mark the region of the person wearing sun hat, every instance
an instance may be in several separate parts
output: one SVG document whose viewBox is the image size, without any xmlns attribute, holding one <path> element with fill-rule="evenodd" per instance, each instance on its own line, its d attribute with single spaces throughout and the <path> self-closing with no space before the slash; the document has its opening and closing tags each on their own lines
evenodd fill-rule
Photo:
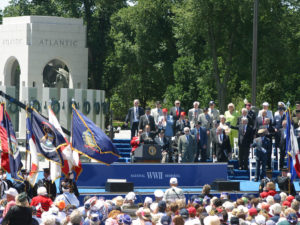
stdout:
<svg viewBox="0 0 300 225">
<path fill-rule="evenodd" d="M 14 188 L 10 188 L 4 192 L 6 195 L 6 199 L 7 203 L 3 212 L 3 217 L 5 217 L 5 216 L 9 210 L 12 206 L 16 205 L 15 199 L 18 194 L 17 190 Z"/>
</svg>

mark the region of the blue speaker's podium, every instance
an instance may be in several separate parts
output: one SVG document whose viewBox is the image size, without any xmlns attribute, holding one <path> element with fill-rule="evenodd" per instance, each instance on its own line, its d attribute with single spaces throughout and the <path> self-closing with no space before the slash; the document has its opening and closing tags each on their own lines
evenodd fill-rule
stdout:
<svg viewBox="0 0 300 225">
<path fill-rule="evenodd" d="M 146 162 L 151 163 L 155 162 L 159 163 L 160 162 L 162 157 L 161 154 L 161 146 L 156 144 L 141 144 L 134 152 L 134 161 L 137 162 Z"/>
</svg>

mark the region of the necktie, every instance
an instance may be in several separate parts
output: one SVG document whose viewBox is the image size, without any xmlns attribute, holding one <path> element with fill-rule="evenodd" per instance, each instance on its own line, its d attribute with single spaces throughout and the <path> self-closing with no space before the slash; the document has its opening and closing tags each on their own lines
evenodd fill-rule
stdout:
<svg viewBox="0 0 300 225">
<path fill-rule="evenodd" d="M 200 128 L 197 133 L 197 142 L 199 142 L 200 138 Z"/>
<path fill-rule="evenodd" d="M 265 118 L 263 116 L 263 125 L 265 125 Z"/>
<path fill-rule="evenodd" d="M 245 136 L 246 130 L 246 126 L 244 126 L 244 132 L 243 132 Z"/>
<path fill-rule="evenodd" d="M 207 113 L 206 115 L 206 119 L 208 122 L 209 118 L 209 115 Z"/>
<path fill-rule="evenodd" d="M 189 141 L 189 135 L 186 135 L 187 141 Z"/>
<path fill-rule="evenodd" d="M 178 118 L 179 115 L 179 111 L 177 107 L 176 109 L 176 115 Z"/>
</svg>

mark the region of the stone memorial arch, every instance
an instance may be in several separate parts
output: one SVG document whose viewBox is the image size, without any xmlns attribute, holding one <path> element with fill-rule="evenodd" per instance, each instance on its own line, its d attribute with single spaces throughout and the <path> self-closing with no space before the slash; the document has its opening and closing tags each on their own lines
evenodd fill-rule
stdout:
<svg viewBox="0 0 300 225">
<path fill-rule="evenodd" d="M 86 46 L 86 28 L 81 19 L 41 16 L 23 16 L 21 17 L 15 17 L 3 18 L 3 23 L 0 27 L 0 89 L 27 104 L 33 104 L 43 114 L 47 116 L 47 105 L 55 103 L 55 112 L 61 123 L 65 127 L 70 128 L 70 101 L 74 98 L 78 108 L 82 111 L 99 126 L 103 128 L 104 120 L 102 107 L 105 96 L 104 91 L 87 89 L 88 79 L 88 50 Z M 25 137 L 25 123 L 21 123 L 25 118 L 25 114 L 12 104 L 8 104 L 8 112 L 14 114 L 12 116 L 15 127 L 21 137 Z"/>
</svg>

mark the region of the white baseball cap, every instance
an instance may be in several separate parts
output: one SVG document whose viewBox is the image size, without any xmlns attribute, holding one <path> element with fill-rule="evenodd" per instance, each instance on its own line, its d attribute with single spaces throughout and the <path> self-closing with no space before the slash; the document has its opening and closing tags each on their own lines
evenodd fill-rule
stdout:
<svg viewBox="0 0 300 225">
<path fill-rule="evenodd" d="M 149 204 L 151 204 L 153 202 L 152 198 L 147 196 L 144 201 L 144 203 Z"/>
<path fill-rule="evenodd" d="M 9 188 L 8 190 L 4 191 L 6 195 L 10 195 L 16 197 L 18 194 L 17 190 L 14 188 Z"/>
<path fill-rule="evenodd" d="M 265 102 L 261 105 L 265 106 L 269 106 L 269 103 L 267 102 Z"/>
<path fill-rule="evenodd" d="M 161 190 L 155 190 L 154 192 L 154 196 L 157 198 L 162 198 L 164 196 L 164 192 Z"/>
<path fill-rule="evenodd" d="M 37 194 L 39 195 L 46 196 L 47 195 L 47 191 L 45 187 L 43 185 L 41 188 L 40 186 L 37 190 Z"/>
<path fill-rule="evenodd" d="M 129 192 L 125 197 L 126 200 L 135 200 L 136 198 L 136 196 L 134 192 Z"/>
<path fill-rule="evenodd" d="M 177 178 L 173 177 L 170 179 L 170 184 L 178 184 L 178 182 Z"/>
</svg>

